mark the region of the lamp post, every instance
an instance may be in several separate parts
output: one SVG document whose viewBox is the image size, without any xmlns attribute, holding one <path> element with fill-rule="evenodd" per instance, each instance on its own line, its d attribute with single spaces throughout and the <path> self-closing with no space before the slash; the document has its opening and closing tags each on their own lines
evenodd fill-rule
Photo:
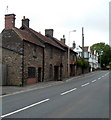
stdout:
<svg viewBox="0 0 111 120">
<path fill-rule="evenodd" d="M 70 33 L 72 32 L 76 32 L 76 30 L 71 30 L 73 31 L 69 31 L 68 42 L 68 77 L 70 77 Z"/>
<path fill-rule="evenodd" d="M 102 68 L 101 59 L 101 57 L 103 53 L 103 51 L 101 51 L 100 54 L 100 70 Z"/>
</svg>

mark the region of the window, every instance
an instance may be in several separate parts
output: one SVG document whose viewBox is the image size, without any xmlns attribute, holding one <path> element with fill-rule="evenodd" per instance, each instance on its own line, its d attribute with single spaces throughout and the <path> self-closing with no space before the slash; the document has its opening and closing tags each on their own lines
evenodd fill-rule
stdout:
<svg viewBox="0 0 111 120">
<path fill-rule="evenodd" d="M 35 78 L 36 70 L 36 68 L 34 67 L 28 67 L 28 77 L 31 78 Z"/>
</svg>

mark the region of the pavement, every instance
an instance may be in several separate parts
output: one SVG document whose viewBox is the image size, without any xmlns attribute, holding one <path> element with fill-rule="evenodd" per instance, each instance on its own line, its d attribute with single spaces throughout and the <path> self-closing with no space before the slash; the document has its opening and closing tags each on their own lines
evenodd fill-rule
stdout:
<svg viewBox="0 0 111 120">
<path fill-rule="evenodd" d="M 30 85 L 26 85 L 22 87 L 16 86 L 0 86 L 0 90 L 3 92 L 0 92 L 0 96 L 4 96 L 10 94 L 14 94 L 22 92 L 29 91 L 36 89 L 40 89 L 45 88 L 47 87 L 56 85 L 66 82 L 66 81 L 75 80 L 84 76 L 94 74 L 94 72 L 89 72 L 91 73 L 84 74 L 77 76 L 72 77 L 63 79 L 62 81 L 54 81 L 42 82 Z"/>
</svg>

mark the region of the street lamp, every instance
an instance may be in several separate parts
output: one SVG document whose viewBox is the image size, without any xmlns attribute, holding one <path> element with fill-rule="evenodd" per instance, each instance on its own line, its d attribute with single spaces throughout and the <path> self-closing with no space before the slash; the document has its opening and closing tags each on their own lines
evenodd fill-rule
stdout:
<svg viewBox="0 0 111 120">
<path fill-rule="evenodd" d="M 76 32 L 76 30 L 71 30 L 73 31 L 69 31 L 68 42 L 68 77 L 70 77 L 70 33 L 72 32 Z"/>
<path fill-rule="evenodd" d="M 100 70 L 102 68 L 101 59 L 101 57 L 103 53 L 103 51 L 101 51 L 100 54 Z"/>
</svg>

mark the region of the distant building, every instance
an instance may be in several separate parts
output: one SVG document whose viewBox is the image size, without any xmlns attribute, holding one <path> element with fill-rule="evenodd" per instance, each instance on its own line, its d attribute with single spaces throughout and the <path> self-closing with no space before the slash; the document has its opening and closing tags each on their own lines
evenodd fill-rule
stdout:
<svg viewBox="0 0 111 120">
<path fill-rule="evenodd" d="M 91 72 L 92 71 L 99 68 L 98 57 L 98 53 L 95 51 L 91 52 L 89 46 L 85 46 L 84 49 L 84 59 L 86 59 L 89 63 L 91 68 Z M 74 51 L 78 53 L 78 55 L 76 55 L 80 58 L 82 58 L 82 48 L 79 46 L 75 48 Z"/>
</svg>

